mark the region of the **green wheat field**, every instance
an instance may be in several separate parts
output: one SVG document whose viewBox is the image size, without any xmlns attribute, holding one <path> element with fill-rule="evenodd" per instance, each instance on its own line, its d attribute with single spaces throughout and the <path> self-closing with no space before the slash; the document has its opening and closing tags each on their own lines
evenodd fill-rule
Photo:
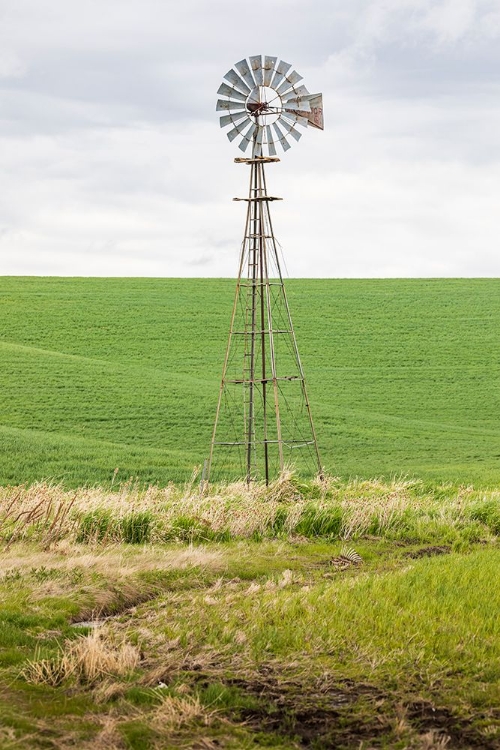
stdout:
<svg viewBox="0 0 500 750">
<path fill-rule="evenodd" d="M 0 483 L 17 483 L 49 478 L 68 487 L 109 482 L 133 477 L 146 484 L 186 481 L 207 457 L 229 324 L 235 281 L 203 279 L 80 279 L 24 277 L 0 279 L 0 434 L 1 438 Z M 493 487 L 500 479 L 500 280 L 290 280 L 287 287 L 325 470 L 342 478 L 405 476 Z"/>
<path fill-rule="evenodd" d="M 262 482 L 215 484 L 200 492 L 200 469 L 208 452 L 234 289 L 230 280 L 0 278 L 0 749 L 33 750 L 254 750 L 261 747 L 285 750 L 500 750 L 500 280 L 291 280 L 287 287 L 326 473 L 324 477 L 300 476 L 290 467 L 266 487 Z"/>
</svg>

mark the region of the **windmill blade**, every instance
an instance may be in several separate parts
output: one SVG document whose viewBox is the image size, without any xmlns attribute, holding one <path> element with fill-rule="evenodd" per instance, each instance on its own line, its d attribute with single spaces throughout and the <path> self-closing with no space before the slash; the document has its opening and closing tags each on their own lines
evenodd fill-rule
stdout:
<svg viewBox="0 0 500 750">
<path fill-rule="evenodd" d="M 266 127 L 266 138 L 270 157 L 271 156 L 276 156 L 277 153 L 274 145 L 274 141 L 273 141 L 271 128 L 268 124 Z"/>
<path fill-rule="evenodd" d="M 307 88 L 303 85 L 296 87 L 294 86 L 292 90 L 283 96 L 283 101 L 290 99 L 307 96 L 311 94 L 310 93 Z"/>
<path fill-rule="evenodd" d="M 238 126 L 236 126 L 226 134 L 230 142 L 232 142 L 240 133 L 241 132 Z"/>
<path fill-rule="evenodd" d="M 290 100 L 285 104 L 283 104 L 282 109 L 286 111 L 293 111 L 291 112 L 299 111 L 305 113 L 311 112 L 311 108 L 309 100 L 304 98 L 300 99 L 294 99 Z"/>
<path fill-rule="evenodd" d="M 257 86 L 263 85 L 262 57 L 263 56 L 259 55 L 249 57 L 252 72 Z"/>
<path fill-rule="evenodd" d="M 272 80 L 271 87 L 275 89 L 281 84 L 290 68 L 291 68 L 291 64 L 289 64 L 283 61 L 280 61 L 276 69 L 276 72 Z"/>
<path fill-rule="evenodd" d="M 247 61 L 244 59 L 235 64 L 236 68 L 247 85 L 250 89 L 254 88 L 255 84 L 254 79 L 250 71 Z"/>
<path fill-rule="evenodd" d="M 278 137 L 278 139 L 284 151 L 285 151 L 289 150 L 291 146 L 290 145 L 286 139 L 285 135 L 282 133 L 276 121 L 274 124 L 273 122 L 273 127 Z"/>
<path fill-rule="evenodd" d="M 245 134 L 242 140 L 239 145 L 240 150 L 245 152 L 248 146 L 253 140 L 253 135 L 256 128 L 256 124 L 252 123 L 251 127 L 249 129 Z"/>
<path fill-rule="evenodd" d="M 285 131 L 290 135 L 297 141 L 301 138 L 302 134 L 298 131 L 295 129 L 294 125 L 289 123 L 285 121 L 284 120 L 281 124 Z"/>
<path fill-rule="evenodd" d="M 277 155 L 277 152 L 273 141 L 272 141 L 268 143 L 268 146 L 269 156 L 274 157 L 278 156 Z"/>
<path fill-rule="evenodd" d="M 295 71 L 293 71 L 286 75 L 284 80 L 281 84 L 276 90 L 279 95 L 283 95 L 291 88 L 304 78 Z"/>
<path fill-rule="evenodd" d="M 222 128 L 227 126 L 231 124 L 236 124 L 237 121 L 244 118 L 250 122 L 250 119 L 245 111 L 243 112 L 238 112 L 233 114 L 225 115 L 220 117 L 220 127 Z"/>
<path fill-rule="evenodd" d="M 232 69 L 224 75 L 224 79 L 228 80 L 233 86 L 237 88 L 242 92 L 248 94 L 250 91 L 250 89 L 240 76 Z"/>
<path fill-rule="evenodd" d="M 235 110 L 245 110 L 245 104 L 241 102 L 237 102 L 229 100 L 221 100 L 217 100 L 216 111 Z"/>
<path fill-rule="evenodd" d="M 233 141 L 239 134 L 243 134 L 248 125 L 251 121 L 249 117 L 246 117 L 242 122 L 238 123 L 234 123 L 234 127 L 227 133 L 227 136 L 230 141 Z"/>
<path fill-rule="evenodd" d="M 278 57 L 265 56 L 264 60 L 263 83 L 264 86 L 269 87 L 270 85 L 274 69 Z"/>
<path fill-rule="evenodd" d="M 296 111 L 291 110 L 289 111 L 283 110 L 281 113 L 281 118 L 285 118 L 294 122 L 304 127 L 308 127 L 308 118 L 302 115 Z"/>
<path fill-rule="evenodd" d="M 262 156 L 263 152 L 263 147 L 262 149 L 263 144 L 264 128 L 263 126 L 258 126 L 254 143 L 253 156 Z"/>
<path fill-rule="evenodd" d="M 247 95 L 238 91 L 235 87 L 231 87 L 224 83 L 222 83 L 217 92 L 219 94 L 237 100 L 246 101 Z"/>
<path fill-rule="evenodd" d="M 259 103 L 260 97 L 260 92 L 259 87 L 254 87 L 248 97 L 248 102 L 251 103 Z"/>
</svg>

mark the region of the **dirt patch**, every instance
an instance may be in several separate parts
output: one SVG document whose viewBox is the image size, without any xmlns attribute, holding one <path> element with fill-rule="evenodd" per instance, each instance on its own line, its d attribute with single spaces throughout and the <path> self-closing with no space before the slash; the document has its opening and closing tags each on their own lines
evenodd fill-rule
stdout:
<svg viewBox="0 0 500 750">
<path fill-rule="evenodd" d="M 378 714 L 377 706 L 385 699 L 377 687 L 348 680 L 336 681 L 323 677 L 306 686 L 300 679 L 282 679 L 263 670 L 263 674 L 250 680 L 233 679 L 229 682 L 259 699 L 260 708 L 243 710 L 241 718 L 256 731 L 274 732 L 292 739 L 298 748 L 324 748 L 359 747 L 362 742 L 386 734 L 391 724 Z M 365 704 L 371 704 L 376 711 L 363 711 Z M 346 718 L 350 713 L 357 716 L 351 722 Z M 353 710 L 358 703 L 363 704 L 360 711 Z"/>
<path fill-rule="evenodd" d="M 449 737 L 450 748 L 482 748 L 486 750 L 500 750 L 500 737 L 488 737 L 478 732 L 469 722 L 456 716 L 447 708 L 434 706 L 432 702 L 425 700 L 418 700 L 405 705 L 406 715 L 408 721 L 421 732 L 432 732 L 443 737 Z M 483 718 L 478 715 L 477 719 Z"/>
<path fill-rule="evenodd" d="M 371 684 L 339 679 L 327 675 L 307 683 L 299 677 L 286 679 L 276 674 L 272 668 L 265 667 L 250 680 L 238 679 L 228 680 L 229 685 L 237 686 L 258 699 L 258 708 L 245 709 L 240 717 L 257 732 L 273 732 L 289 738 L 300 748 L 331 749 L 387 746 L 388 742 L 401 740 L 398 730 L 401 716 L 405 717 L 406 730 L 416 742 L 425 735 L 444 742 L 443 747 L 462 749 L 479 748 L 486 750 L 500 750 L 499 740 L 495 737 L 488 738 L 475 729 L 470 721 L 454 715 L 451 710 L 422 700 L 408 702 Z"/>
<path fill-rule="evenodd" d="M 451 552 L 451 548 L 445 545 L 443 546 L 429 546 L 408 552 L 405 556 L 409 558 L 416 559 L 426 557 L 430 557 L 440 555 L 447 554 Z"/>
</svg>

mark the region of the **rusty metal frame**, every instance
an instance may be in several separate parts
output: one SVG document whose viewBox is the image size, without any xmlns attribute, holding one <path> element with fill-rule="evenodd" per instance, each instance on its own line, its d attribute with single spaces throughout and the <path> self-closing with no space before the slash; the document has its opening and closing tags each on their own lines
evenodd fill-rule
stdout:
<svg viewBox="0 0 500 750">
<path fill-rule="evenodd" d="M 215 451 L 220 448 L 235 446 L 244 447 L 246 483 L 250 484 L 258 475 L 256 452 L 257 444 L 263 445 L 263 478 L 267 485 L 272 478 L 269 462 L 269 445 L 277 445 L 280 472 L 284 469 L 284 446 L 293 447 L 313 446 L 317 472 L 321 477 L 323 470 L 307 390 L 304 373 L 298 349 L 280 264 L 270 211 L 270 202 L 278 199 L 267 194 L 265 164 L 280 161 L 275 157 L 254 157 L 239 158 L 234 161 L 250 165 L 250 176 L 248 198 L 238 199 L 247 201 L 247 212 L 229 334 L 209 455 L 202 483 L 206 488 L 210 479 Z M 279 381 L 298 380 L 309 422 L 310 438 L 283 440 Z M 217 433 L 224 391 L 227 385 L 240 385 L 248 391 L 248 400 L 243 390 L 243 409 L 240 415 L 243 439 L 231 441 L 217 440 Z M 274 338 L 276 334 L 289 335 L 297 372 L 292 375 L 278 374 Z M 243 374 L 241 379 L 227 378 L 227 369 L 234 336 L 244 335 Z M 271 287 L 279 287 L 287 324 L 284 328 L 274 329 Z M 256 436 L 255 413 L 256 385 L 262 394 L 263 435 Z M 235 329 L 236 314 L 243 293 L 245 293 L 245 331 Z M 277 279 L 271 280 L 269 276 L 269 260 L 270 256 L 277 271 Z M 276 439 L 269 439 L 268 429 L 272 419 L 275 425 Z M 273 415 L 269 409 L 269 397 L 272 393 Z M 260 337 L 260 351 L 257 355 L 256 342 Z M 266 368 L 267 352 L 269 356 L 270 372 Z M 245 363 L 249 359 L 248 377 Z"/>
</svg>

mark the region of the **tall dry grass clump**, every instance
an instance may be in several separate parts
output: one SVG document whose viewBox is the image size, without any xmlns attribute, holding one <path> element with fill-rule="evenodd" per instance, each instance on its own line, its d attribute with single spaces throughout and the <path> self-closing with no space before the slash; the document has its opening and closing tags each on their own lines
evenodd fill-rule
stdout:
<svg viewBox="0 0 500 750">
<path fill-rule="evenodd" d="M 396 479 L 392 481 L 370 480 L 342 481 L 334 477 L 304 482 L 288 470 L 268 486 L 256 483 L 249 487 L 243 482 L 214 485 L 203 495 L 190 483 L 185 488 L 174 486 L 140 488 L 130 482 L 110 491 L 97 487 L 66 491 L 61 486 L 38 482 L 30 487 L 0 487 L 0 537 L 6 545 L 21 540 L 33 540 L 47 546 L 62 539 L 88 544 L 185 542 L 222 541 L 238 538 L 265 538 L 281 536 L 324 537 L 349 540 L 364 535 L 423 538 L 431 532 L 437 537 L 447 528 L 468 529 L 471 536 L 500 535 L 500 490 L 479 491 L 472 488 L 447 485 L 426 486 L 419 480 Z"/>
<path fill-rule="evenodd" d="M 56 659 L 41 659 L 36 657 L 28 662 L 23 670 L 22 675 L 28 682 L 56 686 L 69 680 L 82 684 L 93 684 L 106 677 L 127 675 L 139 666 L 140 660 L 140 653 L 137 647 L 125 641 L 114 643 L 110 638 L 108 634 L 97 629 L 89 635 L 80 637 L 74 641 L 68 642 Z"/>
<path fill-rule="evenodd" d="M 218 711 L 207 709 L 196 696 L 169 696 L 167 695 L 162 697 L 161 701 L 152 718 L 152 725 L 159 730 L 170 729 L 179 729 L 184 726 L 189 725 L 194 723 L 208 726 L 212 724 L 217 716 Z"/>
</svg>

